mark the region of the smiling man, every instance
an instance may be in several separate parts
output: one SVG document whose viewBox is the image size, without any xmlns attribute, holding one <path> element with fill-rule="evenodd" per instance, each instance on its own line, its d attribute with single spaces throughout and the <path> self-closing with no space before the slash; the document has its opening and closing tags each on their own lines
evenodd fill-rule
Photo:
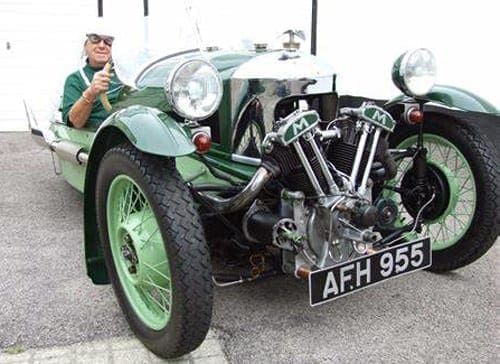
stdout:
<svg viewBox="0 0 500 364">
<path fill-rule="evenodd" d="M 104 69 L 104 66 L 111 61 L 111 54 L 114 37 L 101 31 L 87 32 L 84 44 L 84 53 L 86 57 L 85 64 L 78 70 L 68 76 L 65 81 L 62 108 L 62 116 L 65 123 L 76 128 L 89 127 L 97 127 L 109 114 L 102 103 L 99 97 L 100 93 L 105 92 L 111 104 L 118 98 L 122 85 L 116 76 L 111 74 Z"/>
</svg>

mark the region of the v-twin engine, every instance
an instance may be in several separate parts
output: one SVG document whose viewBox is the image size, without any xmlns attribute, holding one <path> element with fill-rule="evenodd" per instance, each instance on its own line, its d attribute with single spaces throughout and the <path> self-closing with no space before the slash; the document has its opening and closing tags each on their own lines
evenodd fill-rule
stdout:
<svg viewBox="0 0 500 364">
<path fill-rule="evenodd" d="M 257 199 L 244 216 L 243 229 L 248 240 L 271 243 L 283 251 L 283 269 L 291 273 L 299 266 L 313 268 L 328 266 L 364 253 L 381 235 L 373 231 L 379 217 L 379 210 L 372 204 L 371 187 L 374 179 L 386 178 L 391 175 L 394 163 L 387 152 L 386 136 L 393 130 L 395 123 L 389 114 L 375 105 L 366 104 L 356 109 L 342 109 L 339 118 L 330 123 L 326 129 L 321 129 L 319 117 L 315 111 L 296 111 L 276 122 L 274 130 L 266 136 L 263 146 L 262 166 L 273 171 L 282 187 L 279 205 L 276 209 Z"/>
</svg>

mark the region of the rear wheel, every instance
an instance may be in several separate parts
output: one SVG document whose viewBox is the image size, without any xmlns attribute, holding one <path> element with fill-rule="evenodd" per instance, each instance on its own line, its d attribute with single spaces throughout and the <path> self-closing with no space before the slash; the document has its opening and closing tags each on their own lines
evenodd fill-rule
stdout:
<svg viewBox="0 0 500 364">
<path fill-rule="evenodd" d="M 427 172 L 425 186 L 418 188 L 411 158 L 402 159 L 398 164 L 398 174 L 388 185 L 399 188 L 400 193 L 386 190 L 384 195 L 394 200 L 399 205 L 400 215 L 398 225 L 411 221 L 420 213 L 424 220 L 422 235 L 428 236 L 432 239 L 433 261 L 431 271 L 446 271 L 456 269 L 471 263 L 484 254 L 495 243 L 499 230 L 499 224 L 497 210 L 500 205 L 497 178 L 498 163 L 493 145 L 473 128 L 467 128 L 452 120 L 434 114 L 426 117 L 424 128 L 424 146 L 427 150 Z M 416 145 L 417 141 L 416 129 L 406 128 L 393 135 L 392 144 L 396 149 L 405 149 Z M 421 200 L 430 201 L 421 212 L 417 202 L 419 195 Z"/>
<path fill-rule="evenodd" d="M 120 305 L 133 331 L 144 344 L 157 355 L 166 358 L 178 357 L 196 349 L 204 339 L 210 325 L 213 299 L 209 255 L 199 218 L 189 193 L 175 169 L 174 161 L 140 152 L 127 143 L 108 151 L 101 162 L 97 179 L 97 211 L 99 228 L 108 272 Z"/>
</svg>

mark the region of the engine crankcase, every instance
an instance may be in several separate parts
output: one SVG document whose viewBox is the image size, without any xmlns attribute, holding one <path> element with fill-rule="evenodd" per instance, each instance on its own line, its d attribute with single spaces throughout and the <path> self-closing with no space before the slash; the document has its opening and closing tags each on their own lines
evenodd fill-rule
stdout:
<svg viewBox="0 0 500 364">
<path fill-rule="evenodd" d="M 345 229 L 341 224 L 339 218 L 343 215 L 339 211 L 328 208 L 324 206 L 317 206 L 312 208 L 308 218 L 306 227 L 307 241 L 304 248 L 306 249 L 308 255 L 315 261 L 315 265 L 321 268 L 346 261 L 353 258 L 356 254 L 353 245 L 353 241 L 342 236 Z"/>
</svg>

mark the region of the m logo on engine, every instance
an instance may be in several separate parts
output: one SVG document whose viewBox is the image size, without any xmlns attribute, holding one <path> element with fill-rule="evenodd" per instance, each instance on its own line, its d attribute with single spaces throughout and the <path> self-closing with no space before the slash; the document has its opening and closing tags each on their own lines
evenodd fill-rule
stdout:
<svg viewBox="0 0 500 364">
<path fill-rule="evenodd" d="M 296 135 L 309 126 L 309 124 L 305 118 L 302 118 L 298 121 L 300 122 L 295 122 L 292 126 L 293 130 L 293 134 Z"/>
<path fill-rule="evenodd" d="M 389 131 L 393 131 L 396 123 L 392 117 L 388 112 L 381 108 L 375 105 L 368 105 L 363 108 L 361 114 L 361 118 L 377 126 Z"/>
<path fill-rule="evenodd" d="M 385 125 L 386 123 L 386 115 L 385 115 L 377 110 L 373 113 L 373 119 L 379 122 L 380 122 Z"/>
<path fill-rule="evenodd" d="M 310 111 L 297 111 L 291 114 L 284 119 L 281 120 L 282 125 L 279 129 L 277 134 L 281 144 L 286 145 L 290 144 L 303 134 L 312 129 L 316 126 L 319 120 L 319 116 L 316 111 L 312 110 Z"/>
</svg>

